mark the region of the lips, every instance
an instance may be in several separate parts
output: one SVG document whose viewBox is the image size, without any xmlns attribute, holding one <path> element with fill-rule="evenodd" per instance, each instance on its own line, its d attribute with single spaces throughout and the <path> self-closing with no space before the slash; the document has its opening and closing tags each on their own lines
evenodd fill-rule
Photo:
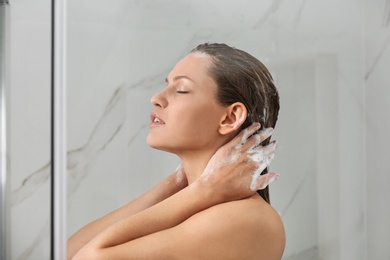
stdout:
<svg viewBox="0 0 390 260">
<path fill-rule="evenodd" d="M 166 123 L 159 117 L 157 113 L 153 112 L 152 112 L 150 116 L 151 121 L 150 125 L 152 126 L 153 125 L 161 125 Z"/>
</svg>

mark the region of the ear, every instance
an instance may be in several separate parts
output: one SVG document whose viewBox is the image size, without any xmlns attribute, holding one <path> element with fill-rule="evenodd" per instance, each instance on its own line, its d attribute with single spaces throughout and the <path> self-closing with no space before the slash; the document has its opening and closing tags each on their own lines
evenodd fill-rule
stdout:
<svg viewBox="0 0 390 260">
<path fill-rule="evenodd" d="M 245 121 L 247 116 L 247 110 L 243 103 L 239 102 L 236 102 L 227 107 L 226 108 L 226 112 L 221 120 L 221 122 L 219 128 L 219 133 L 223 135 L 226 135 L 238 130 Z"/>
</svg>

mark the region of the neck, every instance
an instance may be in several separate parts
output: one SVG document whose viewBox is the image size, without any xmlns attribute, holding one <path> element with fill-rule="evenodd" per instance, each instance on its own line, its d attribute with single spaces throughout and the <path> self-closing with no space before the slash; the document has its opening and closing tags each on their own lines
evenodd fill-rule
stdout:
<svg viewBox="0 0 390 260">
<path fill-rule="evenodd" d="M 215 137 L 213 140 L 212 144 L 206 145 L 201 149 L 195 150 L 182 150 L 175 153 L 181 160 L 184 172 L 187 178 L 189 184 L 190 184 L 200 177 L 213 155 L 216 153 L 219 148 L 231 140 L 237 133 L 232 134 L 227 136 L 220 136 L 219 138 Z"/>
<path fill-rule="evenodd" d="M 218 149 L 213 149 L 215 150 L 210 150 L 206 152 L 205 151 L 199 152 L 191 152 L 187 154 L 179 156 L 182 162 L 182 165 L 188 181 L 188 184 L 190 184 L 196 180 L 203 172 L 209 161 L 213 155 L 217 150 Z"/>
</svg>

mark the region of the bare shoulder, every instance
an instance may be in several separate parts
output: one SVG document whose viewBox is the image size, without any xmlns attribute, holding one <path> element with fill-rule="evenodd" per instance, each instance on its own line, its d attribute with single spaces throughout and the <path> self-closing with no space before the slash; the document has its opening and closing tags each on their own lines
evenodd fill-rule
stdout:
<svg viewBox="0 0 390 260">
<path fill-rule="evenodd" d="M 207 246 L 203 248 L 205 255 L 214 257 L 206 259 L 265 259 L 269 260 L 276 259 L 281 259 L 285 244 L 285 233 L 282 221 L 278 213 L 267 203 L 259 196 L 256 195 L 246 199 L 220 204 L 203 211 L 193 216 L 183 223 L 183 228 L 193 236 L 193 241 Z"/>
</svg>

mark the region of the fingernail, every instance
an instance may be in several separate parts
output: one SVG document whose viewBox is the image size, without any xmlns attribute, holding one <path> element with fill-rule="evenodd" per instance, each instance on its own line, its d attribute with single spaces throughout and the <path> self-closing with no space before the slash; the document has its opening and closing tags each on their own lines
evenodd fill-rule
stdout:
<svg viewBox="0 0 390 260">
<path fill-rule="evenodd" d="M 268 185 L 272 183 L 280 178 L 280 175 L 278 174 L 276 174 L 270 178 L 268 184 Z"/>
<path fill-rule="evenodd" d="M 274 130 L 272 127 L 270 127 L 266 129 L 266 131 L 268 134 L 272 134 Z"/>
<path fill-rule="evenodd" d="M 256 129 L 260 129 L 261 125 L 260 123 L 256 122 L 257 123 L 253 123 L 253 125 Z"/>
</svg>

